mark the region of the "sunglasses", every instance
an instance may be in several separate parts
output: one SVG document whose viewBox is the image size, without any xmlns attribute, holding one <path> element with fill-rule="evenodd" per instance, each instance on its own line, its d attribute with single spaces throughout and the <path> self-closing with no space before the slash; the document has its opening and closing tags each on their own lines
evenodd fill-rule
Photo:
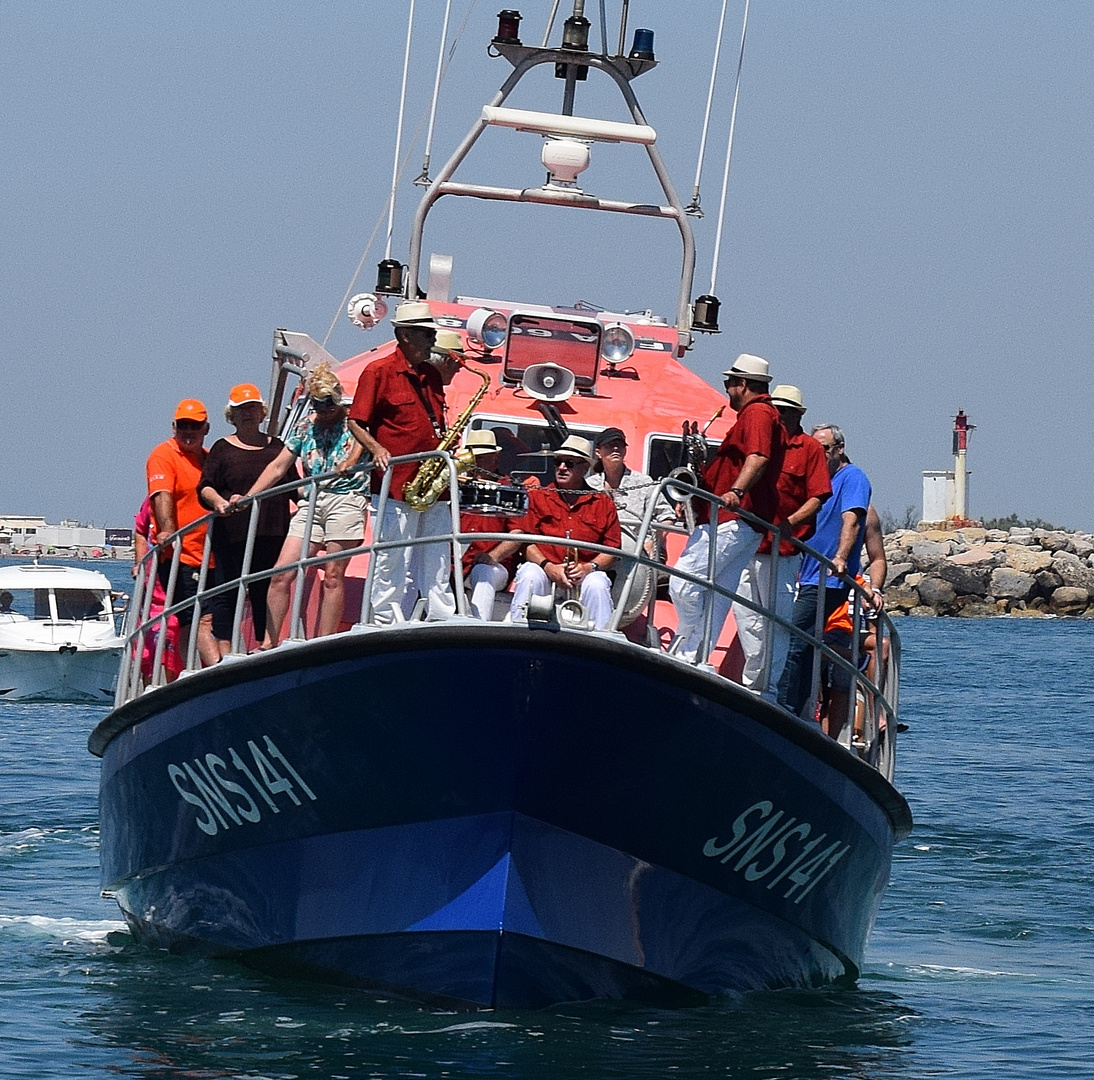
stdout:
<svg viewBox="0 0 1094 1080">
<path fill-rule="evenodd" d="M 191 420 L 176 420 L 175 425 L 177 430 L 188 432 L 197 432 L 204 426 L 202 422 Z"/>
<path fill-rule="evenodd" d="M 321 399 L 312 398 L 312 406 L 318 411 L 328 411 L 340 406 L 341 402 L 334 399 L 328 396 Z"/>
</svg>

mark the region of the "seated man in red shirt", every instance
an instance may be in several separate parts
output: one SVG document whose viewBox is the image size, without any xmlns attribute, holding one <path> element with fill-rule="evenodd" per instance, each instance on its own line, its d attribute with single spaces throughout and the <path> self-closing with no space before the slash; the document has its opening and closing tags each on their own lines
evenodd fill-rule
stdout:
<svg viewBox="0 0 1094 1080">
<path fill-rule="evenodd" d="M 579 597 L 596 629 L 605 629 L 612 615 L 611 583 L 605 571 L 616 561 L 612 555 L 580 550 L 578 542 L 583 541 L 618 548 L 622 539 L 617 511 L 610 495 L 592 490 L 585 482 L 585 476 L 593 461 L 593 445 L 588 439 L 570 435 L 555 453 L 555 480 L 551 486 L 530 490 L 528 514 L 513 526 L 515 531 L 563 538 L 559 545 L 529 543 L 514 580 L 512 619 L 525 619 L 531 595 L 549 595 L 552 583 L 560 588 L 579 590 Z"/>
<path fill-rule="evenodd" d="M 775 524 L 778 512 L 777 481 L 782 467 L 785 433 L 767 390 L 771 377 L 766 359 L 743 353 L 724 374 L 726 393 L 738 418 L 705 471 L 702 485 L 719 497 L 721 504 L 712 523 L 695 528 L 675 566 L 697 577 L 707 576 L 710 545 L 715 544 L 713 583 L 730 592 L 737 592 L 742 574 L 765 534 L 740 518 L 734 511 L 742 509 Z M 706 662 L 706 656 L 700 656 L 708 598 L 703 587 L 675 576 L 670 580 L 670 594 L 677 612 L 679 644 L 675 655 L 690 662 Z M 728 597 L 714 592 L 709 599 L 713 609 L 709 647 L 716 643 L 733 602 Z M 702 521 L 709 506 L 704 501 L 696 518 Z"/>
<path fill-rule="evenodd" d="M 516 565 L 516 545 L 506 541 L 477 540 L 470 543 L 463 556 L 462 565 L 465 582 L 469 584 L 471 591 L 471 608 L 474 616 L 485 621 L 492 621 L 496 594 L 508 586 Z M 489 479 L 507 483 L 509 478 L 497 476 L 500 449 L 493 430 L 477 429 L 468 433 L 465 444 L 475 457 L 474 475 L 484 476 Z M 479 513 L 462 512 L 461 517 L 461 531 L 466 533 L 511 531 L 513 518 Z"/>
</svg>

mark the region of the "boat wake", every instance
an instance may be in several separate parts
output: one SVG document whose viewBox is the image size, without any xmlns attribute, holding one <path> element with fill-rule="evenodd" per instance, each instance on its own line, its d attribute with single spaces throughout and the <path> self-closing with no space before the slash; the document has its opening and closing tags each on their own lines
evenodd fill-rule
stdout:
<svg viewBox="0 0 1094 1080">
<path fill-rule="evenodd" d="M 82 920 L 71 918 L 54 918 L 38 915 L 18 915 L 14 916 L 0 916 L 0 933 L 8 933 L 30 939 L 47 939 L 66 945 L 75 943 L 108 944 L 109 935 L 115 933 L 128 933 L 125 923 L 119 920 Z"/>
<path fill-rule="evenodd" d="M 52 844 L 76 844 L 94 848 L 98 843 L 98 828 L 94 824 L 75 828 L 48 828 L 32 826 L 6 834 L 0 833 L 0 858 L 38 853 L 44 846 Z"/>
</svg>

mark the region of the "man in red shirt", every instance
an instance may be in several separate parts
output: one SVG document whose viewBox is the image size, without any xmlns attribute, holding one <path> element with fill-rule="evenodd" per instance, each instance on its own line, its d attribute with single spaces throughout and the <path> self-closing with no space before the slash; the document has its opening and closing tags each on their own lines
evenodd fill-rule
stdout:
<svg viewBox="0 0 1094 1080">
<path fill-rule="evenodd" d="M 471 590 L 471 609 L 474 616 L 485 621 L 492 621 L 496 594 L 506 588 L 516 568 L 516 545 L 506 541 L 476 540 L 470 543 L 463 555 L 462 566 L 465 582 Z M 508 477 L 500 477 L 497 473 L 500 449 L 493 431 L 484 428 L 473 430 L 466 436 L 465 447 L 474 454 L 475 464 L 472 475 L 508 484 Z M 513 529 L 513 518 L 489 514 L 462 512 L 460 530 L 465 533 L 506 532 Z"/>
<path fill-rule="evenodd" d="M 185 399 L 179 403 L 175 413 L 172 438 L 156 446 L 147 460 L 146 475 L 157 537 L 164 538 L 205 515 L 207 511 L 198 500 L 198 487 L 206 455 L 203 442 L 209 428 L 206 408 L 199 400 Z M 172 605 L 195 596 L 205 546 L 206 528 L 202 526 L 189 532 L 177 542 L 181 549 L 174 593 L 170 598 Z M 212 616 L 203 612 L 198 627 L 198 651 L 203 663 L 208 666 L 219 662 L 220 654 L 212 635 Z M 193 615 L 193 607 L 178 612 L 181 654 L 187 656 Z M 174 545 L 161 551 L 158 572 L 163 588 L 168 586 Z M 211 573 L 206 585 L 212 587 Z"/>
<path fill-rule="evenodd" d="M 806 410 L 800 388 L 786 384 L 774 387 L 770 399 L 778 413 L 786 433 L 786 447 L 777 485 L 780 531 L 806 541 L 813 535 L 815 516 L 831 491 L 826 454 L 820 443 L 802 429 L 801 418 Z M 786 661 L 791 632 L 743 605 L 734 605 L 734 615 L 745 660 L 741 682 L 746 687 L 759 690 L 764 699 L 776 701 L 778 684 Z M 738 594 L 744 599 L 750 600 L 788 621 L 792 620 L 797 578 L 802 556 L 784 536 L 780 536 L 779 557 L 775 562 L 773 578 L 772 534 L 767 532 L 741 578 Z"/>
<path fill-rule="evenodd" d="M 595 491 L 585 483 L 585 476 L 593 461 L 593 445 L 588 439 L 570 435 L 555 453 L 555 477 L 553 485 L 530 490 L 528 514 L 514 525 L 514 531 L 560 537 L 560 544 L 527 544 L 523 562 L 517 569 L 513 586 L 512 619 L 525 619 L 531 595 L 549 595 L 552 583 L 562 589 L 578 589 L 581 602 L 596 629 L 605 629 L 612 615 L 611 583 L 605 571 L 616 561 L 614 556 L 581 549 L 578 545 L 581 541 L 619 548 L 622 533 L 613 499 L 607 494 Z M 502 556 L 519 545 L 507 541 L 502 547 Z"/>
<path fill-rule="evenodd" d="M 374 510 L 384 475 L 392 457 L 436 449 L 445 430 L 445 400 L 442 376 L 430 359 L 438 327 L 426 302 L 407 302 L 399 305 L 392 318 L 397 347 L 390 356 L 368 365 L 361 374 L 349 414 L 349 429 L 373 459 L 372 487 Z M 456 606 L 450 585 L 451 547 L 443 543 L 389 548 L 376 554 L 371 602 L 375 621 L 383 625 L 396 622 L 396 609 L 408 618 L 419 595 L 426 597 L 428 618 L 441 619 L 454 615 Z M 403 499 L 403 486 L 414 477 L 422 463 L 412 462 L 394 466 L 384 520 L 373 525 L 375 538 L 382 541 L 409 540 L 422 536 L 446 534 L 452 530 L 447 494 L 424 511 L 414 511 Z"/>
<path fill-rule="evenodd" d="M 705 471 L 702 485 L 719 497 L 721 504 L 714 521 L 694 529 L 676 565 L 679 569 L 700 577 L 707 576 L 710 545 L 715 544 L 714 583 L 729 592 L 736 592 L 745 568 L 757 549 L 764 534 L 737 516 L 739 508 L 775 523 L 778 512 L 777 480 L 781 470 L 785 441 L 784 430 L 767 391 L 771 378 L 766 359 L 742 353 L 731 368 L 724 372 L 726 393 L 738 418 Z M 689 662 L 706 663 L 707 655 L 699 655 L 702 644 L 707 590 L 675 576 L 670 580 L 670 592 L 678 617 L 676 656 Z M 733 601 L 718 593 L 709 594 L 713 608 L 709 646 L 717 641 Z M 706 503 L 700 505 L 697 520 L 708 516 Z"/>
</svg>

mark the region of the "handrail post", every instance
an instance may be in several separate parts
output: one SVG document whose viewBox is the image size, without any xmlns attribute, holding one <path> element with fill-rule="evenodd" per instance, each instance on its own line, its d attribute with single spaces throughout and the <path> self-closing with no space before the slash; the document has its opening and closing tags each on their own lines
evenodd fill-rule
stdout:
<svg viewBox="0 0 1094 1080">
<path fill-rule="evenodd" d="M 714 608 L 716 594 L 714 590 L 715 578 L 717 534 L 721 504 L 720 500 L 711 503 L 708 526 L 709 532 L 707 570 L 703 619 L 703 635 L 699 652 L 696 657 L 697 665 L 706 664 L 713 645 L 712 641 Z"/>
<path fill-rule="evenodd" d="M 823 640 L 826 619 L 828 566 L 821 562 L 818 567 L 818 589 L 816 610 L 814 622 L 814 642 L 809 703 L 811 707 L 809 719 L 814 721 L 820 697 L 820 687 L 822 663 L 822 654 L 818 646 Z"/>
<path fill-rule="evenodd" d="M 454 458 L 449 452 L 443 452 L 449 473 L 449 500 L 452 532 L 450 540 L 455 591 L 454 597 L 457 613 L 462 616 L 468 616 L 467 599 L 465 595 L 461 545 L 458 538 L 462 528 L 459 502 L 458 479 L 458 468 Z"/>
<path fill-rule="evenodd" d="M 289 639 L 295 641 L 304 640 L 301 630 L 300 620 L 306 581 L 307 570 L 302 561 L 309 558 L 318 488 L 318 483 L 312 483 L 309 490 L 302 549 L 301 554 L 302 558 L 297 567 L 295 586 L 289 628 Z"/>
<path fill-rule="evenodd" d="M 156 686 L 163 685 L 160 680 L 164 650 L 165 650 L 168 621 L 169 617 L 161 613 L 159 617 L 160 623 L 160 632 L 158 636 L 152 667 L 150 679 L 150 686 Z M 172 606 L 176 586 L 181 553 L 181 539 L 177 539 L 174 545 L 163 607 L 164 611 Z"/>
<path fill-rule="evenodd" d="M 262 493 L 259 493 L 251 504 L 240 580 L 234 609 L 231 636 L 231 653 L 236 654 L 243 653 L 242 626 L 243 609 L 248 587 L 244 581 L 250 573 L 259 518 Z"/>
<path fill-rule="evenodd" d="M 861 611 L 861 596 L 857 583 L 852 588 L 850 610 L 851 620 L 851 664 L 854 671 L 851 682 L 845 722 L 850 725 L 851 740 L 853 744 L 854 734 L 854 722 L 857 710 L 857 696 L 860 684 L 859 679 L 859 630 Z"/>
<path fill-rule="evenodd" d="M 382 477 L 376 512 L 373 516 L 373 542 L 369 555 L 369 560 L 363 592 L 360 619 L 360 624 L 369 626 L 374 615 L 371 600 L 377 554 L 375 546 L 383 541 L 383 523 L 392 480 L 392 468 L 389 463 Z"/>
<path fill-rule="evenodd" d="M 191 632 L 189 637 L 186 670 L 190 671 L 200 669 L 201 664 L 195 664 L 198 654 L 198 642 L 200 631 L 201 609 L 201 596 L 205 590 L 207 576 L 211 555 L 212 520 L 209 520 L 206 525 L 205 537 L 202 560 L 199 572 L 197 587 L 192 609 Z"/>
<path fill-rule="evenodd" d="M 763 662 L 757 685 L 762 697 L 768 694 L 774 647 L 774 638 L 779 629 L 778 624 L 765 612 L 766 628 L 763 645 Z M 778 529 L 772 531 L 771 553 L 768 571 L 767 604 L 763 605 L 772 613 L 777 612 L 778 600 L 779 562 L 780 558 L 781 537 Z"/>
</svg>

